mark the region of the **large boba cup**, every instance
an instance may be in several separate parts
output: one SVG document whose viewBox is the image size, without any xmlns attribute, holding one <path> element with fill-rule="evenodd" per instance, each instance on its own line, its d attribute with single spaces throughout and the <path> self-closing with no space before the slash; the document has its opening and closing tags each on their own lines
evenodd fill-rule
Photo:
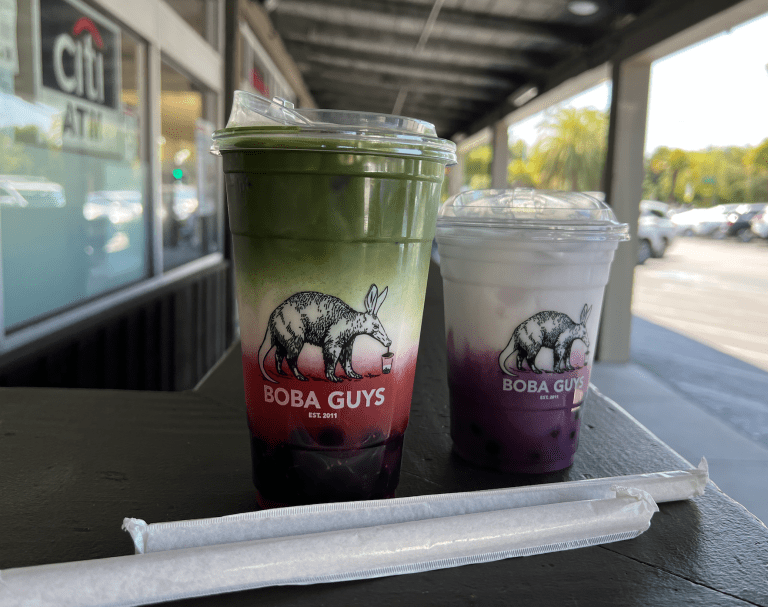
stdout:
<svg viewBox="0 0 768 607">
<path fill-rule="evenodd" d="M 214 134 L 214 149 L 223 159 L 234 254 L 248 420 L 251 436 L 254 481 L 259 502 L 263 507 L 391 497 L 398 483 L 403 436 L 408 421 L 429 260 L 445 166 L 455 162 L 455 144 L 436 137 L 433 125 L 405 117 L 326 110 L 295 110 L 290 104 L 237 91 L 228 127 Z"/>
<path fill-rule="evenodd" d="M 523 189 L 468 191 L 450 199 L 441 207 L 436 228 L 444 290 L 452 439 L 455 452 L 476 465 L 509 472 L 547 473 L 571 466 L 578 444 L 581 414 L 589 384 L 603 298 L 614 253 L 620 241 L 628 239 L 628 225 L 618 223 L 612 211 L 603 202 L 584 194 Z"/>
</svg>

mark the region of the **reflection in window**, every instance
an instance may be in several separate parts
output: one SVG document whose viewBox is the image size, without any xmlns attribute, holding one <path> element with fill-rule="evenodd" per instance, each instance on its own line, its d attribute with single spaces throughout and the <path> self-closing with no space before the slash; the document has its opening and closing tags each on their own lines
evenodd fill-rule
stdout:
<svg viewBox="0 0 768 607">
<path fill-rule="evenodd" d="M 603 83 L 513 125 L 509 129 L 510 162 L 508 169 L 508 182 L 513 186 L 580 191 L 600 191 L 606 154 L 611 88 L 611 82 Z"/>
<path fill-rule="evenodd" d="M 162 205 L 161 214 L 163 225 L 163 266 L 166 271 L 219 249 L 218 228 L 218 166 L 216 158 L 209 153 L 214 124 L 205 118 L 212 114 L 211 93 L 164 62 L 161 73 L 161 117 Z"/>
<path fill-rule="evenodd" d="M 0 212 L 3 312 L 7 331 L 147 276 L 145 206 L 146 167 L 141 154 L 141 104 L 140 81 L 142 44 L 124 32 L 108 17 L 70 0 L 39 0 L 39 10 L 34 11 L 31 0 L 17 1 L 17 69 L 0 71 Z M 67 50 L 82 47 L 96 58 L 85 67 L 77 65 L 78 54 Z M 43 64 L 38 71 L 32 63 L 36 55 Z M 76 22 L 90 23 L 87 28 L 73 28 Z M 54 45 L 55 39 L 66 38 L 66 44 Z M 32 33 L 38 29 L 44 34 L 39 37 Z"/>
</svg>

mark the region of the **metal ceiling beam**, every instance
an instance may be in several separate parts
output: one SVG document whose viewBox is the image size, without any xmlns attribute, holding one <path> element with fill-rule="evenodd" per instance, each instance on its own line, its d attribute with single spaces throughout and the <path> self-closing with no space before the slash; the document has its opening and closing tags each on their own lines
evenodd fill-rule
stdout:
<svg viewBox="0 0 768 607">
<path fill-rule="evenodd" d="M 305 79 L 313 93 L 320 95 L 328 88 L 335 91 L 339 90 L 339 84 L 346 84 L 352 89 L 357 88 L 390 91 L 399 91 L 403 86 L 407 86 L 410 91 L 473 100 L 488 103 L 498 102 L 499 91 L 468 87 L 460 87 L 438 83 L 425 82 L 418 79 L 405 80 L 374 75 L 365 72 L 337 71 L 325 69 L 305 74 Z"/>
<path fill-rule="evenodd" d="M 297 62 L 311 63 L 320 62 L 328 65 L 352 60 L 375 65 L 381 65 L 406 69 L 415 68 L 426 70 L 435 75 L 430 78 L 455 81 L 454 75 L 464 75 L 474 78 L 486 78 L 489 82 L 489 86 L 497 86 L 490 83 L 496 81 L 505 81 L 505 87 L 510 80 L 517 82 L 528 79 L 542 79 L 545 73 L 544 69 L 511 64 L 500 66 L 495 66 L 454 62 L 450 60 L 454 53 L 434 61 L 435 54 L 416 57 L 401 47 L 401 51 L 388 54 L 381 52 L 356 52 L 342 51 L 300 42 L 287 42 L 286 46 Z"/>
<path fill-rule="evenodd" d="M 411 79 L 429 82 L 438 82 L 451 83 L 456 86 L 492 89 L 510 90 L 519 83 L 520 78 L 513 80 L 505 76 L 493 75 L 477 70 L 455 69 L 451 70 L 428 65 L 422 65 L 420 61 L 418 66 L 408 65 L 392 61 L 386 62 L 367 60 L 355 57 L 316 53 L 298 53 L 290 46 L 293 55 L 297 63 L 310 66 L 308 72 L 313 71 L 317 67 L 345 71 L 350 70 L 407 80 Z"/>
<path fill-rule="evenodd" d="M 479 113 L 488 108 L 490 104 L 470 100 L 453 98 L 432 94 L 413 92 L 409 97 L 409 106 L 442 112 L 446 115 L 459 116 L 465 116 Z M 366 90 L 361 88 L 344 91 L 336 90 L 332 91 L 328 90 L 320 94 L 327 107 L 334 107 L 326 103 L 340 102 L 347 99 L 361 107 L 373 100 L 390 105 L 395 101 L 397 95 L 394 90 L 371 89 Z M 371 94 L 373 90 L 377 93 L 375 97 Z"/>
<path fill-rule="evenodd" d="M 433 0 L 433 5 L 425 23 L 418 41 L 414 49 L 414 53 L 418 56 L 424 49 L 434 28 L 436 22 L 445 0 Z M 400 114 L 408 94 L 408 88 L 401 88 L 393 107 L 392 114 Z"/>
<path fill-rule="evenodd" d="M 362 107 L 369 111 L 389 114 L 396 96 L 390 95 L 373 98 L 364 95 L 356 94 L 327 93 L 317 96 L 324 107 L 341 107 L 345 105 L 358 110 Z M 413 96 L 409 96 L 408 101 L 405 105 L 406 114 L 413 117 L 422 117 L 431 122 L 439 119 L 457 121 L 465 120 L 472 113 L 455 107 L 440 107 L 415 100 Z M 482 109 L 478 107 L 475 112 Z"/>
<path fill-rule="evenodd" d="M 364 106 L 365 111 L 386 114 L 391 114 L 392 102 L 392 97 L 377 99 L 354 98 L 347 96 L 332 95 L 328 97 L 319 94 L 318 103 L 324 107 L 331 107 L 342 110 L 358 111 Z M 412 118 L 423 120 L 432 124 L 441 132 L 449 132 L 449 129 L 463 124 L 466 114 L 456 112 L 448 114 L 423 106 L 414 107 L 410 102 L 405 105 L 401 114 Z"/>
<path fill-rule="evenodd" d="M 459 41 L 470 39 L 482 39 L 487 45 L 503 48 L 533 43 L 542 48 L 549 48 L 583 44 L 595 38 L 596 32 L 591 28 L 555 25 L 501 16 L 497 17 L 482 13 L 443 8 L 430 33 L 432 39 Z M 429 15 L 425 7 L 406 2 L 383 2 L 379 0 L 341 0 L 331 3 L 320 0 L 283 0 L 271 15 L 273 19 L 284 18 L 307 18 L 318 24 L 366 28 L 375 22 L 377 30 L 412 36 L 416 41 L 421 36 L 425 22 Z"/>
<path fill-rule="evenodd" d="M 413 40 L 392 35 L 383 36 L 374 29 L 356 29 L 336 27 L 322 28 L 312 27 L 307 23 L 306 29 L 301 28 L 294 19 L 290 31 L 285 32 L 282 37 L 287 46 L 300 52 L 330 52 L 353 53 L 357 56 L 379 57 L 383 60 L 402 59 L 414 59 L 413 48 L 409 45 Z M 478 69 L 512 70 L 524 73 L 538 74 L 564 56 L 560 53 L 545 53 L 486 47 L 480 42 L 441 42 L 432 40 L 429 44 L 419 55 L 420 62 Z"/>
</svg>

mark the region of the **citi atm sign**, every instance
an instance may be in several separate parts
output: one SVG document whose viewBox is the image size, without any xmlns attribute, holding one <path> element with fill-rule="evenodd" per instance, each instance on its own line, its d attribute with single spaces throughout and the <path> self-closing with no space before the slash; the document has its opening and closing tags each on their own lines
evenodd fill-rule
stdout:
<svg viewBox="0 0 768 607">
<path fill-rule="evenodd" d="M 63 135 L 68 140 L 94 144 L 103 137 L 104 119 L 121 110 L 120 101 L 121 78 L 120 71 L 120 32 L 116 25 L 89 7 L 76 0 L 39 0 L 40 46 L 40 63 L 39 68 L 42 97 L 62 109 Z"/>
<path fill-rule="evenodd" d="M 104 45 L 102 36 L 94 22 L 85 16 L 76 21 L 71 33 L 62 33 L 54 38 L 52 64 L 56 85 L 61 91 L 83 97 L 92 102 L 106 104 L 104 58 Z M 65 69 L 65 64 L 68 64 L 69 70 Z"/>
</svg>

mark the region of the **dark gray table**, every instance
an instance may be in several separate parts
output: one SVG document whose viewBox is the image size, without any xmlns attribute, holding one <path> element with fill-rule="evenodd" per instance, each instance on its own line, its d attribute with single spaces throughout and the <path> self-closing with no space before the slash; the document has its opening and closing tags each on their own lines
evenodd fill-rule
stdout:
<svg viewBox="0 0 768 607">
<path fill-rule="evenodd" d="M 0 389 L 0 569 L 131 554 L 133 544 L 119 526 L 126 515 L 154 522 L 217 516 L 257 509 L 250 477 L 249 443 L 245 417 L 239 347 L 235 345 L 195 391 L 176 393 L 42 389 Z M 692 501 L 662 504 L 647 533 L 633 540 L 584 549 L 390 578 L 300 587 L 277 587 L 177 602 L 184 605 L 448 605 L 768 605 L 768 528 L 710 483 L 705 495 Z M 450 453 L 441 281 L 436 267 L 431 268 L 411 418 L 406 437 L 399 496 L 460 491 L 685 468 L 687 463 L 615 404 L 593 391 L 587 402 L 577 462 L 565 472 L 535 477 L 494 473 L 472 467 Z"/>
</svg>

